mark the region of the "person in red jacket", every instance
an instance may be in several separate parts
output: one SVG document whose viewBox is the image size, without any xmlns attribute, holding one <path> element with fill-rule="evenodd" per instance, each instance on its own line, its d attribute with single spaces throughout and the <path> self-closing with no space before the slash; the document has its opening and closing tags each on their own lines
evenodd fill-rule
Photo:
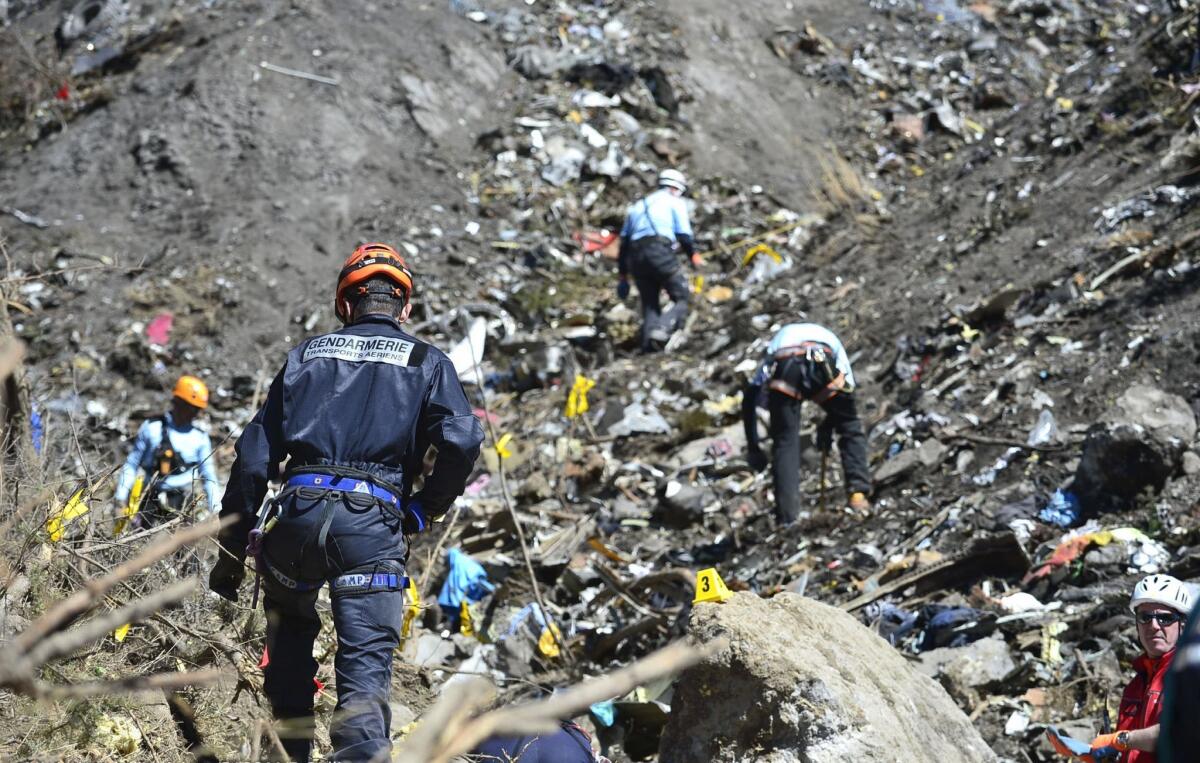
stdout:
<svg viewBox="0 0 1200 763">
<path fill-rule="evenodd" d="M 1135 616 L 1138 640 L 1145 652 L 1132 663 L 1137 674 L 1125 689 L 1120 704 L 1116 732 L 1099 736 L 1091 742 L 1093 758 L 1107 747 L 1120 752 L 1119 763 L 1156 763 L 1159 734 L 1159 719 L 1163 709 L 1162 695 L 1166 676 L 1192 605 L 1192 596 L 1187 587 L 1174 577 L 1159 574 L 1146 577 L 1136 585 L 1129 607 Z"/>
</svg>

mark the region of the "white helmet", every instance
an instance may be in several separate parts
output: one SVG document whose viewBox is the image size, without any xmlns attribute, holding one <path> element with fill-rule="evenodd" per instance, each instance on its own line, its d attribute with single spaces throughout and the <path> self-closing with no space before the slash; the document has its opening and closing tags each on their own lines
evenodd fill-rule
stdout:
<svg viewBox="0 0 1200 763">
<path fill-rule="evenodd" d="M 1144 578 L 1136 585 L 1129 606 L 1131 612 L 1135 612 L 1138 605 L 1146 603 L 1157 603 L 1174 609 L 1185 615 L 1189 614 L 1192 606 L 1192 597 L 1187 587 L 1179 580 L 1169 575 L 1155 574 Z"/>
<path fill-rule="evenodd" d="M 686 191 L 687 185 L 686 178 L 680 171 L 673 169 L 663 169 L 658 176 L 658 186 L 674 188 L 682 192 Z"/>
</svg>

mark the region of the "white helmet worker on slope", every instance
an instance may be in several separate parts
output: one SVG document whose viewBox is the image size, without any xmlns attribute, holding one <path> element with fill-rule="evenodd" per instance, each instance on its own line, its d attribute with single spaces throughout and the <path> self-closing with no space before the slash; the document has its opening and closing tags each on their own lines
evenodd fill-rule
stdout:
<svg viewBox="0 0 1200 763">
<path fill-rule="evenodd" d="M 1113 753 L 1118 754 L 1118 763 L 1151 763 L 1158 748 L 1163 700 L 1164 683 L 1194 600 L 1189 589 L 1179 580 L 1168 575 L 1155 574 L 1143 578 L 1135 587 L 1128 607 L 1135 615 L 1137 638 L 1145 653 L 1133 660 L 1135 676 L 1124 689 L 1119 707 L 1115 732 L 1106 732 L 1094 738 L 1090 744 L 1090 754 L 1082 758 L 1099 760 Z M 1047 732 L 1056 751 L 1066 755 L 1079 757 L 1051 733 Z"/>
<path fill-rule="evenodd" d="M 674 169 L 663 169 L 658 176 L 658 186 L 671 188 L 683 193 L 687 190 L 687 182 L 685 177 L 682 172 Z"/>
</svg>

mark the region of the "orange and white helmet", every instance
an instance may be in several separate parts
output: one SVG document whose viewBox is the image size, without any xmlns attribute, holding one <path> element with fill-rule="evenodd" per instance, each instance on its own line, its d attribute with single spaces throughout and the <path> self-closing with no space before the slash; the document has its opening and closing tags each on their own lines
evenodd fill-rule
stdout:
<svg viewBox="0 0 1200 763">
<path fill-rule="evenodd" d="M 190 375 L 183 375 L 178 380 L 174 388 L 173 396 L 188 404 L 203 410 L 207 407 L 209 394 L 207 386 L 197 377 Z"/>
<path fill-rule="evenodd" d="M 345 262 L 339 275 L 335 297 L 335 312 L 343 323 L 349 322 L 353 308 L 352 298 L 366 294 L 365 281 L 377 276 L 386 277 L 395 284 L 395 296 L 407 300 L 411 294 L 414 286 L 414 279 L 403 258 L 393 247 L 380 243 L 367 243 L 358 247 Z"/>
</svg>

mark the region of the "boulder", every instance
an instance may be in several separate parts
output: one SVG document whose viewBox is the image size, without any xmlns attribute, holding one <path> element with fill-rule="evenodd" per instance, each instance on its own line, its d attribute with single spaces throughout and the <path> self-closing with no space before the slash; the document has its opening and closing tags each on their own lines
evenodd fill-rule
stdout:
<svg viewBox="0 0 1200 763">
<path fill-rule="evenodd" d="M 724 634 L 732 640 L 729 648 L 709 660 L 685 671 L 676 683 L 670 719 L 660 744 L 660 763 L 756 761 L 760 763 L 831 763 L 909 760 L 994 761 L 996 757 L 941 685 L 914 670 L 896 650 L 844 611 L 798 595 L 784 593 L 767 600 L 748 593 L 739 593 L 723 604 L 698 604 L 691 613 L 690 633 L 702 641 Z"/>
<path fill-rule="evenodd" d="M 1114 409 L 1105 419 L 1117 423 L 1135 423 L 1147 429 L 1154 439 L 1166 441 L 1177 440 L 1182 448 L 1193 442 L 1197 432 L 1197 424 L 1195 414 L 1184 398 L 1153 387 L 1138 384 L 1131 387 L 1118 399 Z"/>
<path fill-rule="evenodd" d="M 920 671 L 941 682 L 954 698 L 961 702 L 976 705 L 981 698 L 981 691 L 990 685 L 1000 683 L 1017 668 L 1005 639 L 999 636 L 992 636 L 961 647 L 943 647 L 923 653 L 917 666 Z"/>
<path fill-rule="evenodd" d="M 670 479 L 662 488 L 659 495 L 660 501 L 656 515 L 667 526 L 681 529 L 703 522 L 704 512 L 707 507 L 718 503 L 715 494 L 709 489 L 695 486 Z"/>
<path fill-rule="evenodd" d="M 1073 489 L 1088 513 L 1098 513 L 1126 509 L 1143 490 L 1161 491 L 1167 480 L 1181 465 L 1185 449 L 1196 436 L 1196 416 L 1183 398 L 1145 385 L 1134 385 L 1119 398 L 1113 409 L 1088 429 Z"/>
<path fill-rule="evenodd" d="M 948 450 L 947 446 L 935 439 L 931 438 L 926 440 L 917 448 L 904 450 L 884 462 L 876 471 L 874 477 L 876 484 L 881 484 L 902 478 L 919 467 L 932 468 L 937 466 L 945 456 Z"/>
</svg>

